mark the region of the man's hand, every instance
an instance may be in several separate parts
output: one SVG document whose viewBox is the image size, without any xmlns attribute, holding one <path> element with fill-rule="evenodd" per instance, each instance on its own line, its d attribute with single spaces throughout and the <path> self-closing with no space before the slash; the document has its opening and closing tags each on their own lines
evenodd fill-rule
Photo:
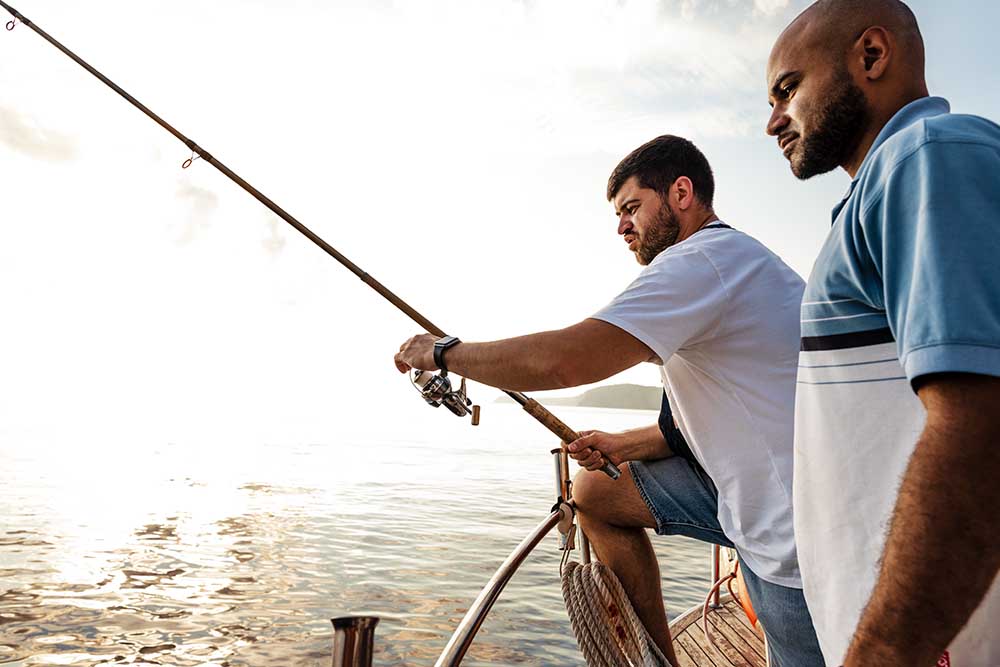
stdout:
<svg viewBox="0 0 1000 667">
<path fill-rule="evenodd" d="M 438 369 L 433 358 L 434 345 L 438 338 L 430 334 L 421 334 L 411 338 L 402 344 L 399 351 L 394 358 L 395 364 L 400 373 L 406 373 L 412 368 L 431 371 Z"/>
<path fill-rule="evenodd" d="M 599 470 L 605 465 L 606 461 L 610 461 L 616 465 L 621 464 L 624 460 L 621 455 L 622 443 L 622 434 L 611 434 L 595 430 L 579 431 L 580 438 L 568 445 L 569 455 L 578 462 L 580 466 L 590 471 Z"/>
<path fill-rule="evenodd" d="M 580 431 L 580 438 L 568 445 L 570 456 L 579 462 L 580 466 L 592 471 L 601 469 L 608 460 L 616 465 L 633 460 L 649 460 L 667 458 L 672 454 L 658 426 L 654 425 L 638 428 L 618 433 L 608 433 L 594 430 Z"/>
</svg>

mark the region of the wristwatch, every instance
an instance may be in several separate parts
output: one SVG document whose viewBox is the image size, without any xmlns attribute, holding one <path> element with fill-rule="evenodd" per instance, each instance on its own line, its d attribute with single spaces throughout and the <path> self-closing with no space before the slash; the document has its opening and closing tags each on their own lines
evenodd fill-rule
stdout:
<svg viewBox="0 0 1000 667">
<path fill-rule="evenodd" d="M 460 339 L 454 336 L 446 336 L 436 341 L 434 345 L 433 355 L 433 359 L 435 363 L 442 372 L 443 375 L 446 375 L 448 371 L 444 359 L 444 352 L 460 343 Z"/>
</svg>

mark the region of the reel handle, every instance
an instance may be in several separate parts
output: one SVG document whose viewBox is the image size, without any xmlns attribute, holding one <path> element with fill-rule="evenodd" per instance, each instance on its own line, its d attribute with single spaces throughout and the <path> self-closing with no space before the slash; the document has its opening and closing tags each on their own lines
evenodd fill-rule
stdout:
<svg viewBox="0 0 1000 667">
<path fill-rule="evenodd" d="M 557 417 L 545 408 L 534 399 L 529 399 L 522 408 L 556 435 L 566 444 L 575 441 L 580 436 Z M 609 461 L 600 469 L 611 478 L 616 481 L 621 475 L 620 469 Z"/>
</svg>

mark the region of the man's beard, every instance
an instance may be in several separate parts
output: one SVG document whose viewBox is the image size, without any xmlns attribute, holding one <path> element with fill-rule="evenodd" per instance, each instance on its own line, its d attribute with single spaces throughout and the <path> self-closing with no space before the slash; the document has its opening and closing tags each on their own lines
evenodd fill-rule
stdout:
<svg viewBox="0 0 1000 667">
<path fill-rule="evenodd" d="M 793 152 L 791 163 L 792 172 L 797 178 L 804 180 L 829 172 L 847 162 L 857 149 L 870 118 L 870 108 L 863 92 L 850 78 L 845 69 L 840 73 L 828 103 L 817 112 L 813 131 L 802 138 L 801 152 L 797 159 Z"/>
<path fill-rule="evenodd" d="M 637 261 L 644 266 L 649 265 L 662 251 L 676 243 L 680 230 L 678 218 L 668 204 L 664 202 L 658 214 L 654 224 L 650 225 L 641 239 L 639 247 L 636 251 Z"/>
</svg>

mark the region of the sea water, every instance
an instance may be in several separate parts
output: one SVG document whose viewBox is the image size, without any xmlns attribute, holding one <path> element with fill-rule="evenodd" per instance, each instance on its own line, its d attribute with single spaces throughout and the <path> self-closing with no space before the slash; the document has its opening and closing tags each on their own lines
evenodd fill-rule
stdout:
<svg viewBox="0 0 1000 667">
<path fill-rule="evenodd" d="M 354 421 L 346 416 L 318 430 L 291 423 L 278 434 L 241 433 L 229 428 L 163 442 L 136 437 L 107 443 L 96 437 L 55 441 L 27 433 L 0 435 L 0 665 L 215 665 L 220 666 L 329 665 L 332 643 L 331 617 L 353 614 L 377 615 L 376 665 L 431 665 L 482 586 L 521 539 L 548 515 L 555 498 L 550 434 L 512 405 L 485 405 L 482 425 L 474 428 L 444 412 L 419 407 L 379 418 Z M 558 534 L 552 532 L 522 566 L 490 614 L 463 665 L 583 665 L 560 596 Z M 663 568 L 663 587 L 671 616 L 697 604 L 707 588 L 710 547 L 687 539 L 652 537 Z M 625 429 L 654 422 L 655 412 L 557 408 L 557 413 L 575 428 Z"/>
</svg>

